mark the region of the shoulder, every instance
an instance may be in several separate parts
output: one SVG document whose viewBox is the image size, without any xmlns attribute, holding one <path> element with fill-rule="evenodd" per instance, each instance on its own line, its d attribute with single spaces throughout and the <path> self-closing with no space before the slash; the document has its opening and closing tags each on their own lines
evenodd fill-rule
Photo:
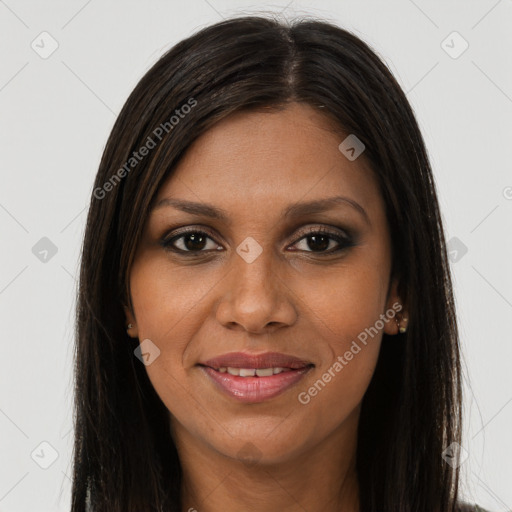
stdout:
<svg viewBox="0 0 512 512">
<path fill-rule="evenodd" d="M 489 512 L 475 504 L 472 504 L 460 502 L 457 507 L 457 512 Z"/>
</svg>

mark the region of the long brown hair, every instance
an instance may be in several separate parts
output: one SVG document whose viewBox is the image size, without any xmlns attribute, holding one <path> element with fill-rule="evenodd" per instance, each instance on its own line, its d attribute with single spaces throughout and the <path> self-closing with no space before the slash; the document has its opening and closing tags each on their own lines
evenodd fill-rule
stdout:
<svg viewBox="0 0 512 512">
<path fill-rule="evenodd" d="M 406 96 L 384 63 L 366 43 L 351 33 L 326 22 L 306 19 L 288 23 L 260 17 L 246 17 L 227 20 L 204 29 L 168 50 L 143 77 L 128 98 L 108 139 L 94 184 L 83 245 L 77 308 L 76 341 L 75 431 L 72 512 L 82 512 L 87 509 L 100 512 L 180 511 L 181 467 L 170 432 L 168 412 L 149 381 L 145 368 L 133 354 L 138 342 L 127 336 L 123 305 L 130 305 L 128 279 L 133 258 L 152 200 L 192 142 L 215 123 L 235 112 L 250 109 L 281 109 L 291 101 L 309 104 L 336 122 L 342 130 L 356 135 L 366 146 L 365 156 L 376 174 L 384 201 L 391 234 L 393 261 L 392 274 L 400 279 L 399 291 L 409 310 L 408 332 L 391 338 L 384 333 L 376 371 L 363 401 L 359 427 L 357 468 L 360 488 L 361 512 L 453 512 L 457 499 L 459 471 L 443 460 L 442 451 L 451 442 L 460 442 L 461 384 L 458 337 L 452 288 L 443 230 L 433 176 L 422 136 Z"/>
</svg>

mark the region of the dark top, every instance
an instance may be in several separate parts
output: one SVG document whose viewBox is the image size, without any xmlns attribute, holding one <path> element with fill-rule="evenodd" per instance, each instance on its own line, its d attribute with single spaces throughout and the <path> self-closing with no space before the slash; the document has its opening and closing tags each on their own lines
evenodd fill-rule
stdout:
<svg viewBox="0 0 512 512">
<path fill-rule="evenodd" d="M 461 502 L 459 505 L 458 512 L 490 512 L 475 504 L 463 503 Z"/>
</svg>

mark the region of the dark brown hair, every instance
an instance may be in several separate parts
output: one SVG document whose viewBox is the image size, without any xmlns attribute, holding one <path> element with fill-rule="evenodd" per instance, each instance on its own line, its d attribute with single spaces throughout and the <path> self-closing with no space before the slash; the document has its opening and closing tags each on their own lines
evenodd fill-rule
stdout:
<svg viewBox="0 0 512 512">
<path fill-rule="evenodd" d="M 141 79 L 123 107 L 105 147 L 92 194 L 83 246 L 77 308 L 76 349 L 75 432 L 72 512 L 86 511 L 86 501 L 94 512 L 180 511 L 181 467 L 170 432 L 168 412 L 149 381 L 144 367 L 133 353 L 138 341 L 127 337 L 123 304 L 131 305 L 128 283 L 133 257 L 151 205 L 159 189 L 193 141 L 220 120 L 235 112 L 253 109 L 272 110 L 284 108 L 290 102 L 301 102 L 316 108 L 346 132 L 356 135 L 366 146 L 364 156 L 377 176 L 391 233 L 393 259 L 392 276 L 400 277 L 399 291 L 409 313 L 408 333 L 391 337 L 384 334 L 376 370 L 363 402 L 359 428 L 357 468 L 360 488 L 361 512 L 453 512 L 457 499 L 459 471 L 443 460 L 442 450 L 453 442 L 460 442 L 461 386 L 458 338 L 452 287 L 435 185 L 424 142 L 408 100 L 387 67 L 367 44 L 351 33 L 326 22 L 305 19 L 287 23 L 261 17 L 246 17 L 227 20 L 206 28 L 169 49 Z M 149 138 L 156 144 L 144 158 L 132 160 L 141 147 L 148 145 Z M 185 105 L 191 106 L 185 116 L 176 114 Z"/>
</svg>

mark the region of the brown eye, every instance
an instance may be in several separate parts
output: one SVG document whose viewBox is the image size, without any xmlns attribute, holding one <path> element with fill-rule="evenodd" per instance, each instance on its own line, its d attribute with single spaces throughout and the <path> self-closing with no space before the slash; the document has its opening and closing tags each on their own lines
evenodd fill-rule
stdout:
<svg viewBox="0 0 512 512">
<path fill-rule="evenodd" d="M 340 232 L 334 232 L 325 228 L 311 228 L 309 232 L 299 240 L 296 244 L 304 240 L 303 248 L 299 249 L 308 252 L 329 254 L 343 250 L 354 245 L 353 239 L 349 235 L 343 234 Z"/>
<path fill-rule="evenodd" d="M 161 241 L 161 245 L 167 250 L 186 253 L 188 252 L 192 253 L 205 252 L 213 250 L 220 250 L 218 245 L 214 243 L 213 244 L 208 242 L 209 241 L 214 242 L 207 232 L 196 230 L 190 230 Z"/>
<path fill-rule="evenodd" d="M 323 254 L 331 254 L 355 245 L 352 237 L 344 232 L 340 231 L 334 231 L 321 227 L 307 229 L 305 236 L 304 234 L 294 245 L 303 242 L 303 247 L 295 250 L 312 253 Z M 165 237 L 160 243 L 165 250 L 171 251 L 180 254 L 197 255 L 203 253 L 209 253 L 213 251 L 220 251 L 224 249 L 216 243 L 208 232 L 196 229 L 189 229 L 180 233 Z"/>
</svg>

